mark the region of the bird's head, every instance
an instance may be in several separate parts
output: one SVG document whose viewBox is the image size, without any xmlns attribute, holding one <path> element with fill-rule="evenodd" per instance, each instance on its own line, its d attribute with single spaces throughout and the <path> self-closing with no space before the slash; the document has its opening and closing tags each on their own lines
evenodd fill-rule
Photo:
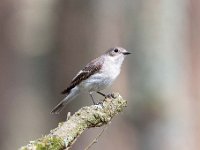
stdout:
<svg viewBox="0 0 200 150">
<path fill-rule="evenodd" d="M 123 62 L 124 59 L 126 55 L 132 54 L 125 49 L 121 47 L 113 47 L 115 48 L 111 48 L 104 53 L 109 57 L 110 57 L 110 59 L 116 62 Z"/>
</svg>

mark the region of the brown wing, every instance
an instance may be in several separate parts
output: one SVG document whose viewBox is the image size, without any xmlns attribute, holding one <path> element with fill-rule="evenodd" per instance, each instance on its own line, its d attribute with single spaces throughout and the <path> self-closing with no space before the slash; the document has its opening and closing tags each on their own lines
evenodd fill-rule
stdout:
<svg viewBox="0 0 200 150">
<path fill-rule="evenodd" d="M 72 81 L 68 87 L 68 88 L 61 92 L 63 94 L 68 94 L 73 88 L 84 80 L 88 78 L 92 75 L 97 72 L 101 69 L 103 63 L 103 59 L 102 58 L 98 58 L 92 61 L 88 64 L 74 77 Z"/>
</svg>

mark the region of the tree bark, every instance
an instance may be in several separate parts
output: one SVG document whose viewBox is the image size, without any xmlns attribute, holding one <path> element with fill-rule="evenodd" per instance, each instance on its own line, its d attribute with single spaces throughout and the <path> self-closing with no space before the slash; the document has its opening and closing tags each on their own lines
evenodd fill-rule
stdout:
<svg viewBox="0 0 200 150">
<path fill-rule="evenodd" d="M 102 103 L 98 104 L 99 105 L 86 106 L 77 111 L 77 112 L 66 121 L 62 123 L 59 123 L 58 127 L 50 131 L 50 134 L 47 135 L 34 141 L 30 141 L 30 144 L 27 145 L 20 148 L 20 150 L 31 150 L 35 149 L 40 150 L 46 149 L 51 150 L 58 150 L 69 149 L 77 139 L 86 129 L 96 127 L 100 127 L 110 122 L 112 118 L 124 109 L 127 105 L 127 101 L 122 98 L 118 93 L 114 93 L 109 97 L 104 99 Z"/>
</svg>

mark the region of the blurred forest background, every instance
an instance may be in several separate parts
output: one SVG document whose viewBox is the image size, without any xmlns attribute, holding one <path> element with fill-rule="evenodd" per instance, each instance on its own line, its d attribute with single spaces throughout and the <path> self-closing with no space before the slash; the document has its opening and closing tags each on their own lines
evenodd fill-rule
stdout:
<svg viewBox="0 0 200 150">
<path fill-rule="evenodd" d="M 124 113 L 116 117 L 93 149 L 98 150 L 178 150 L 200 150 L 200 144 L 200 21 L 200 0 L 194 0 L 102 0 L 96 1 L 90 0 L 0 0 L 0 7 L 0 130 L 0 150 L 12 150 L 26 144 L 30 141 L 49 133 L 50 129 L 55 128 L 58 122 L 65 120 L 68 111 L 73 113 L 83 106 L 92 104 L 88 94 L 83 94 L 68 105 L 61 115 L 50 115 L 51 110 L 63 97 L 60 93 L 69 83 L 74 75 L 88 62 L 101 54 L 110 47 L 117 46 L 123 47 L 134 54 L 127 57 L 123 66 L 121 75 L 112 87 L 103 92 L 118 91 L 128 102 L 128 106 Z M 80 137 L 74 146 L 73 150 L 81 150 L 87 146 L 102 129 L 90 129 Z"/>
</svg>

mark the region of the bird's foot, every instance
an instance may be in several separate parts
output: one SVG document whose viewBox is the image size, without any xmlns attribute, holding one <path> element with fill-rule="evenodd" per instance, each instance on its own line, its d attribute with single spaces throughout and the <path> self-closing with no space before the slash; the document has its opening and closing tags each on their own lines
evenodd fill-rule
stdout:
<svg viewBox="0 0 200 150">
<path fill-rule="evenodd" d="M 101 101 L 96 104 L 97 105 L 103 105 L 103 102 Z"/>
<path fill-rule="evenodd" d="M 94 105 L 98 108 L 102 108 L 101 109 L 105 106 L 103 106 L 103 102 L 99 102 Z"/>
<path fill-rule="evenodd" d="M 103 93 L 98 91 L 97 93 L 101 95 L 105 98 L 116 98 L 116 97 L 114 93 L 107 94 L 107 95 Z"/>
<path fill-rule="evenodd" d="M 105 96 L 107 97 L 104 98 L 116 98 L 115 94 L 113 93 L 111 93 Z"/>
</svg>

